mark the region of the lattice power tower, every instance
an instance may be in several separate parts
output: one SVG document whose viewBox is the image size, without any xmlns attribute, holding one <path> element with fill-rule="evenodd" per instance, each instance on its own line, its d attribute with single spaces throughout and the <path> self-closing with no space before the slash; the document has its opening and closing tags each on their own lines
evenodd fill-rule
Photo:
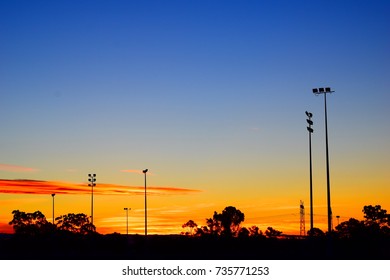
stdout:
<svg viewBox="0 0 390 280">
<path fill-rule="evenodd" d="M 306 235 L 305 226 L 305 212 L 304 203 L 301 199 L 300 204 L 300 236 L 304 236 Z"/>
</svg>

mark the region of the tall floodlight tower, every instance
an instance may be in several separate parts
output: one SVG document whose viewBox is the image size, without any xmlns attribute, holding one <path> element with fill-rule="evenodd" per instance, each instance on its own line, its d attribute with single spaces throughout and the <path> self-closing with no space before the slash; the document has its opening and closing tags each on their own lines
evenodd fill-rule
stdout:
<svg viewBox="0 0 390 280">
<path fill-rule="evenodd" d="M 128 213 L 130 209 L 131 211 L 131 208 L 125 207 L 124 209 L 126 212 L 126 233 L 128 237 Z"/>
<path fill-rule="evenodd" d="M 148 171 L 148 169 L 144 169 L 142 172 L 144 173 L 144 185 L 145 201 L 145 236 L 147 236 L 147 175 L 146 175 Z"/>
<path fill-rule="evenodd" d="M 332 91 L 330 87 L 325 87 L 327 88 L 316 88 L 312 89 L 313 93 L 316 95 L 324 94 L 324 100 L 325 122 L 326 154 L 326 164 L 327 184 L 327 198 L 328 218 L 328 233 L 331 233 L 332 229 L 332 212 L 331 208 L 330 187 L 330 177 L 329 160 L 328 139 L 327 117 L 327 108 L 326 97 L 327 93 L 332 93 L 335 91 Z"/>
<path fill-rule="evenodd" d="M 54 226 L 55 219 L 54 216 L 55 216 L 54 211 L 54 207 L 55 203 L 54 205 L 55 200 L 54 202 L 55 193 L 53 193 L 52 195 L 51 193 L 52 199 L 52 222 Z"/>
<path fill-rule="evenodd" d="M 93 188 L 97 185 L 95 184 L 96 180 L 96 174 L 88 174 L 89 179 L 88 179 L 90 183 L 87 185 L 91 187 L 91 223 L 93 226 Z"/>
<path fill-rule="evenodd" d="M 311 112 L 305 111 L 307 112 L 305 112 L 308 118 L 306 120 L 308 124 L 307 131 L 308 129 L 309 137 L 309 163 L 310 183 L 310 232 L 312 232 L 313 228 L 313 195 L 312 176 L 312 153 L 311 136 L 314 130 L 312 129 L 313 122 L 311 119 L 313 115 Z"/>
<path fill-rule="evenodd" d="M 304 203 L 301 199 L 300 204 L 300 236 L 304 236 L 306 235 L 305 230 L 305 212 Z"/>
</svg>

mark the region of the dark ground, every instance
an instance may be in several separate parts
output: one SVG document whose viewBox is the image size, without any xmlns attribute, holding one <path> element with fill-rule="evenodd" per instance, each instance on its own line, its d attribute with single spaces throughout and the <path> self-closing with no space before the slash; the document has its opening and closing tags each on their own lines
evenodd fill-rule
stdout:
<svg viewBox="0 0 390 280">
<path fill-rule="evenodd" d="M 0 237 L 0 259 L 7 260 L 33 259 L 40 260 L 68 260 L 111 259 L 115 260 L 128 259 L 149 259 L 168 260 L 172 259 L 193 260 L 245 259 L 274 260 L 324 260 L 328 259 L 341 260 L 365 260 L 390 259 L 390 238 L 383 239 L 342 240 L 338 239 L 330 240 L 326 238 L 302 239 L 294 239 L 246 238 L 242 239 L 234 238 L 225 238 L 209 236 L 203 237 L 195 237 L 168 235 L 152 235 L 147 237 L 136 235 L 129 236 L 116 234 L 109 235 L 83 236 L 76 235 L 31 237 L 11 235 L 4 235 Z"/>
</svg>

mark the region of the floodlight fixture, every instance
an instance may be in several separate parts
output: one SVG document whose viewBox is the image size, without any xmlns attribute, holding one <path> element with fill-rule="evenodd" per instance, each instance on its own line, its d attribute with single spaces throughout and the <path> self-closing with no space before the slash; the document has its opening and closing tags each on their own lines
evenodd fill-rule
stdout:
<svg viewBox="0 0 390 280">
<path fill-rule="evenodd" d="M 332 87 L 322 87 L 320 88 L 313 88 L 312 90 L 313 94 L 317 95 L 322 94 L 329 93 L 333 93 L 334 91 L 330 88 Z"/>
</svg>

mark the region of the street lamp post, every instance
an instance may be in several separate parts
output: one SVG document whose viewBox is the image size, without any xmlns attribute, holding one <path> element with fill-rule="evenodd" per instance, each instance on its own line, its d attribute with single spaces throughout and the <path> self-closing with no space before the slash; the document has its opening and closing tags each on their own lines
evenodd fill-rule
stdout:
<svg viewBox="0 0 390 280">
<path fill-rule="evenodd" d="M 95 181 L 96 183 L 96 174 L 88 174 L 89 179 L 88 180 L 90 183 L 87 185 L 91 187 L 91 223 L 93 226 L 93 189 L 95 185 L 96 187 Z"/>
<path fill-rule="evenodd" d="M 147 186 L 147 179 L 146 181 L 147 176 L 146 175 L 148 171 L 148 169 L 144 169 L 143 171 L 144 175 L 144 179 L 145 195 L 145 236 L 147 236 L 147 190 L 146 192 Z"/>
<path fill-rule="evenodd" d="M 54 226 L 54 219 L 55 221 L 54 214 L 54 200 L 55 194 L 53 194 L 55 193 L 51 194 L 52 198 L 52 222 Z"/>
<path fill-rule="evenodd" d="M 330 87 L 325 87 L 327 88 L 316 88 L 312 89 L 313 93 L 316 95 L 323 94 L 324 96 L 325 121 L 325 127 L 326 147 L 326 163 L 327 183 L 327 198 L 328 218 L 328 233 L 330 234 L 332 230 L 332 212 L 331 208 L 330 187 L 330 178 L 329 161 L 328 140 L 327 118 L 327 111 L 326 94 L 328 93 L 332 93 L 335 91 L 332 91 Z"/>
<path fill-rule="evenodd" d="M 312 152 L 311 139 L 311 135 L 313 132 L 314 131 L 311 126 L 313 125 L 313 121 L 311 119 L 313 115 L 313 114 L 307 111 L 305 112 L 308 118 L 306 120 L 309 126 L 308 125 L 307 129 L 309 133 L 309 152 L 310 178 L 310 233 L 312 233 L 313 229 L 313 199 L 312 180 Z"/>
<path fill-rule="evenodd" d="M 128 207 L 124 208 L 124 209 L 126 212 L 126 232 L 128 236 L 128 211 L 132 209 L 130 208 L 126 208 Z"/>
</svg>

